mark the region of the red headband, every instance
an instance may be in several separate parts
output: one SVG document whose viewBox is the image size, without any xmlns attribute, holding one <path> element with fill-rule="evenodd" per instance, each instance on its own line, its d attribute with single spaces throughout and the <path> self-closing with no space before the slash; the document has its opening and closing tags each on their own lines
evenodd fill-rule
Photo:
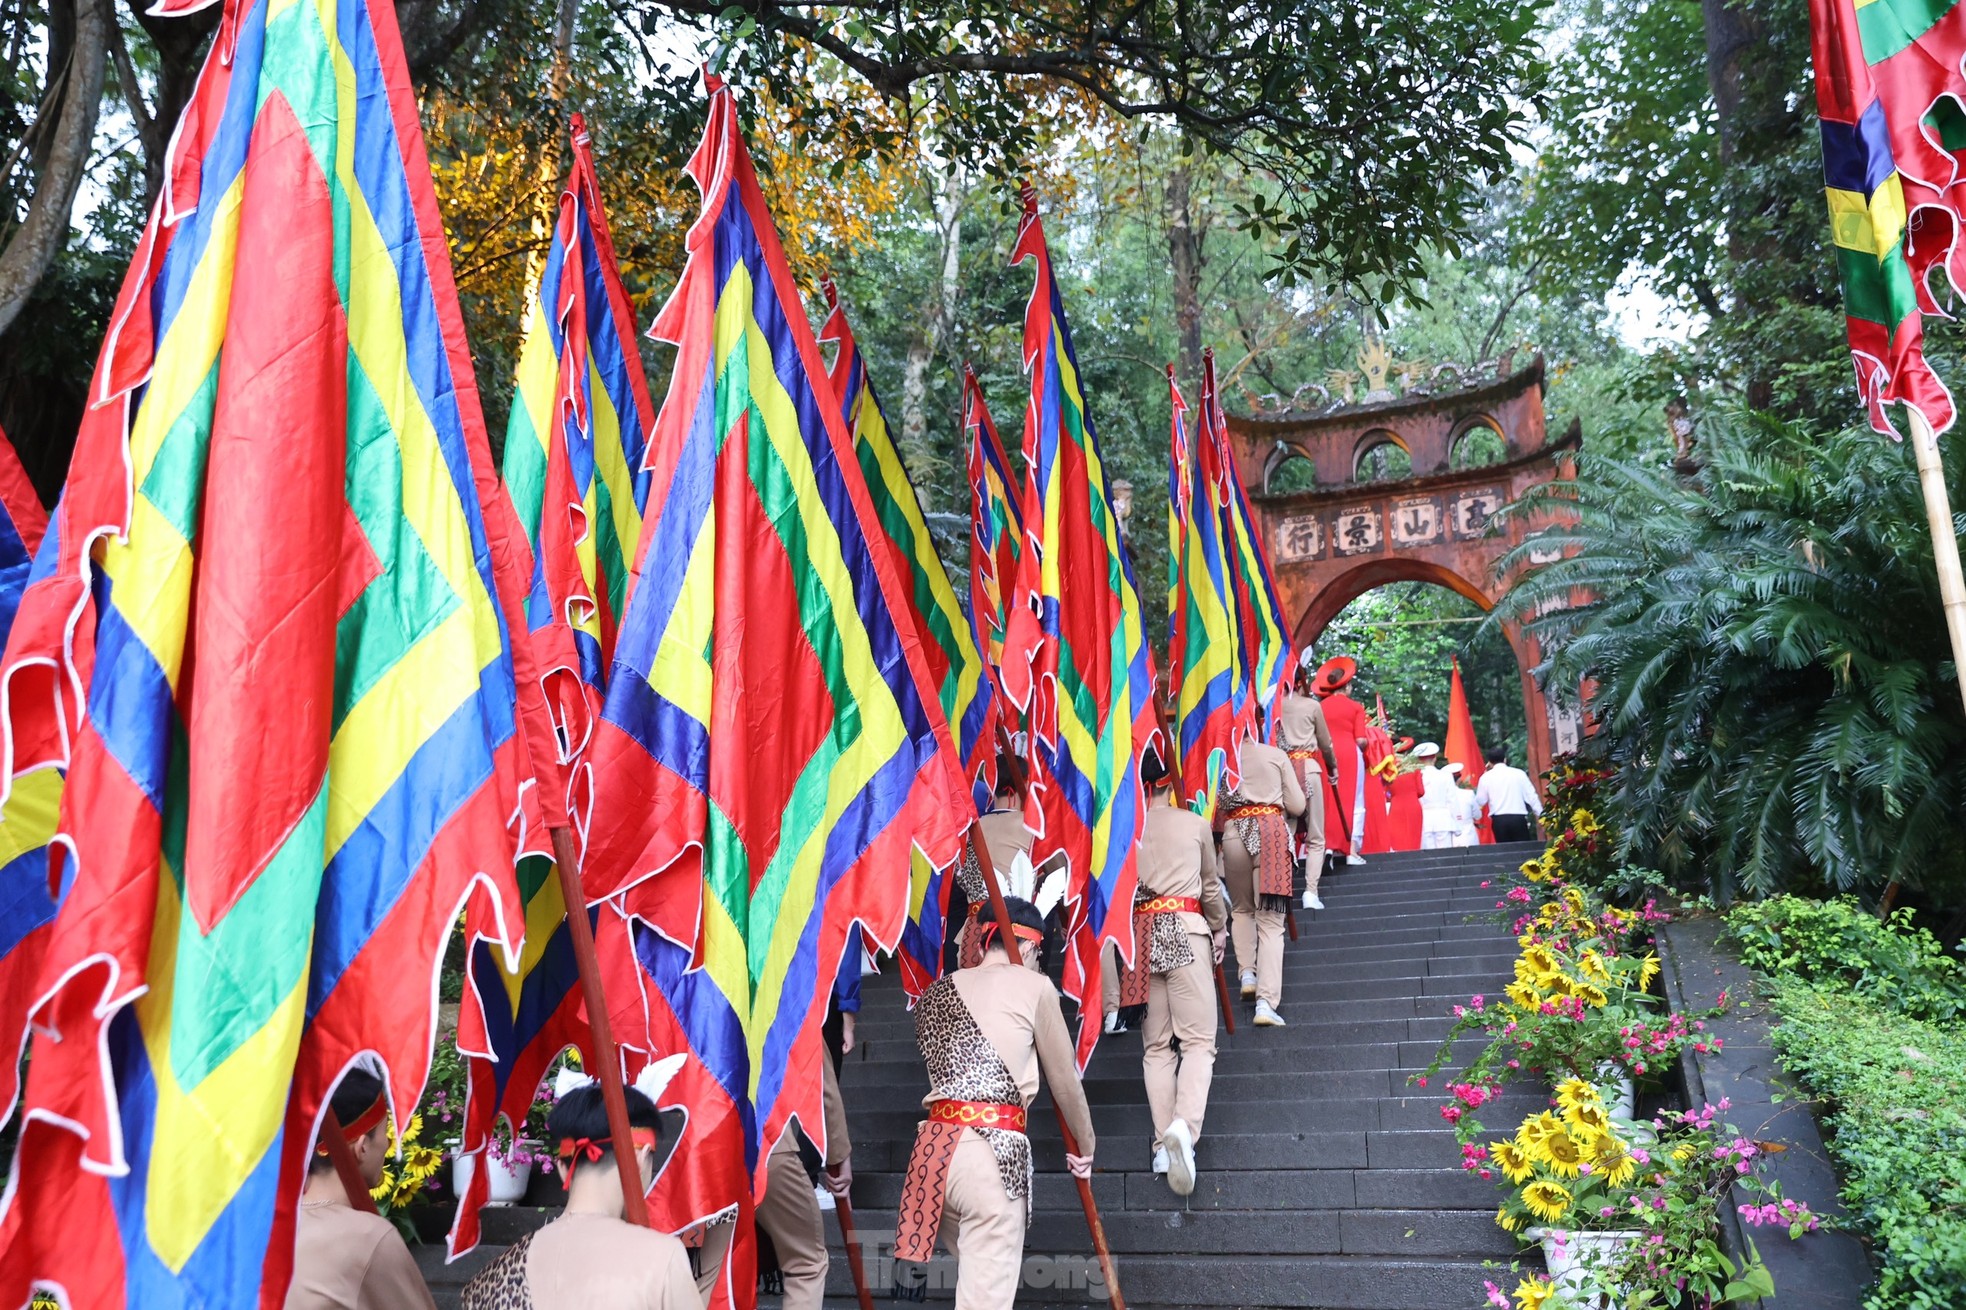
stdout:
<svg viewBox="0 0 1966 1310">
<path fill-rule="evenodd" d="M 1018 940 L 1037 944 L 1042 943 L 1044 936 L 1043 931 L 1020 924 L 1012 923 L 1012 933 Z M 982 943 L 986 948 L 999 931 L 999 925 L 993 920 L 986 924 L 981 937 Z"/>
<path fill-rule="evenodd" d="M 384 1097 L 379 1093 L 374 1103 L 354 1120 L 343 1125 L 344 1135 L 349 1142 L 359 1141 L 384 1120 L 387 1110 Z M 315 1155 L 325 1157 L 331 1154 L 326 1146 L 317 1143 Z"/>
<path fill-rule="evenodd" d="M 588 1163 L 597 1163 L 611 1144 L 610 1139 L 583 1138 L 561 1138 L 556 1153 L 561 1163 L 573 1163 L 576 1156 L 583 1156 Z M 648 1148 L 653 1150 L 657 1144 L 656 1129 L 642 1127 L 631 1128 L 631 1142 L 636 1149 Z"/>
</svg>

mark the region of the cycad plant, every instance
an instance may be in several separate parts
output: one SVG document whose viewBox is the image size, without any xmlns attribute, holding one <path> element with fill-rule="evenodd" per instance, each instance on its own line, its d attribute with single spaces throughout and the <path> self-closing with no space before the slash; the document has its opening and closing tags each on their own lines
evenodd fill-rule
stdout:
<svg viewBox="0 0 1966 1310">
<path fill-rule="evenodd" d="M 1966 730 L 1911 451 L 1887 438 L 1860 431 L 1827 432 L 1757 413 L 1711 418 L 1701 433 L 1702 467 L 1690 474 L 1584 457 L 1575 480 L 1550 484 L 1507 511 L 1561 516 L 1506 558 L 1504 568 L 1525 570 L 1495 614 L 1521 616 L 1546 652 L 1539 674 L 1552 695 L 1572 695 L 1589 681 L 1594 743 L 1618 770 L 1604 800 L 1624 829 L 1628 855 L 1707 882 L 1717 896 L 1831 888 L 1874 892 L 1895 881 L 1956 901 L 1965 867 Z M 1961 504 L 1966 480 L 1953 476 L 1953 504 Z"/>
</svg>

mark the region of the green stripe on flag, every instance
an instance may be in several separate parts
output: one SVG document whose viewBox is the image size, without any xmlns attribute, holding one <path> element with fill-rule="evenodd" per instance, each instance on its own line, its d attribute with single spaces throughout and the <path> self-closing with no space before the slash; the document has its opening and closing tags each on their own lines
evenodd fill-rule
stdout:
<svg viewBox="0 0 1966 1310">
<path fill-rule="evenodd" d="M 1907 49 L 1953 9 L 1958 0 L 1873 0 L 1856 10 L 1863 52 L 1867 62 L 1874 66 Z"/>
<path fill-rule="evenodd" d="M 1915 287 L 1901 248 L 1895 248 L 1880 261 L 1865 253 L 1835 247 L 1846 312 L 1850 317 L 1880 324 L 1892 329 L 1917 310 Z"/>
<path fill-rule="evenodd" d="M 211 369 L 169 427 L 139 493 L 173 526 L 186 543 L 193 543 L 202 502 L 210 429 L 214 414 L 218 363 L 215 359 Z"/>
</svg>

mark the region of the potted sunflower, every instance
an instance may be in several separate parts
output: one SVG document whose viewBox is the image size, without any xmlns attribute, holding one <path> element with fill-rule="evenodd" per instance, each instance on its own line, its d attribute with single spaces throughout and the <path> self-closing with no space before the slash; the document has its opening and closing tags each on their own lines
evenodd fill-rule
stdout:
<svg viewBox="0 0 1966 1310">
<path fill-rule="evenodd" d="M 1505 1195 L 1496 1217 L 1500 1227 L 1541 1243 L 1554 1285 L 1581 1293 L 1587 1291 L 1595 1273 L 1614 1266 L 1643 1233 L 1630 1222 L 1631 1202 L 1642 1173 L 1654 1161 L 1642 1131 L 1628 1121 L 1615 1118 L 1594 1084 L 1574 1076 L 1556 1086 L 1555 1108 L 1525 1119 L 1512 1137 L 1489 1143 L 1486 1153 Z"/>
</svg>

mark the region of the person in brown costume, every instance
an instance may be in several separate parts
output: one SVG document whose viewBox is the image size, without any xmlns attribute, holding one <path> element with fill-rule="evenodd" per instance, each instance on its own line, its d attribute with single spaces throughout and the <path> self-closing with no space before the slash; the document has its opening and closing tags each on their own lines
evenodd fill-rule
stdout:
<svg viewBox="0 0 1966 1310">
<path fill-rule="evenodd" d="M 924 991 L 915 1008 L 916 1037 L 931 1083 L 904 1183 L 896 1244 L 896 1296 L 919 1301 L 938 1230 L 958 1259 L 955 1310 L 1009 1310 L 1017 1297 L 1030 1205 L 1032 1150 L 1026 1131 L 1027 1108 L 1038 1092 L 1040 1069 L 1082 1155 L 1067 1155 L 1068 1168 L 1078 1177 L 1089 1177 L 1095 1146 L 1094 1132 L 1054 985 L 1037 967 L 1045 917 L 1028 901 L 1006 897 L 1023 965 L 1011 966 L 994 919 L 985 918 L 979 931 L 984 957 L 978 966 L 946 975 Z"/>
</svg>

